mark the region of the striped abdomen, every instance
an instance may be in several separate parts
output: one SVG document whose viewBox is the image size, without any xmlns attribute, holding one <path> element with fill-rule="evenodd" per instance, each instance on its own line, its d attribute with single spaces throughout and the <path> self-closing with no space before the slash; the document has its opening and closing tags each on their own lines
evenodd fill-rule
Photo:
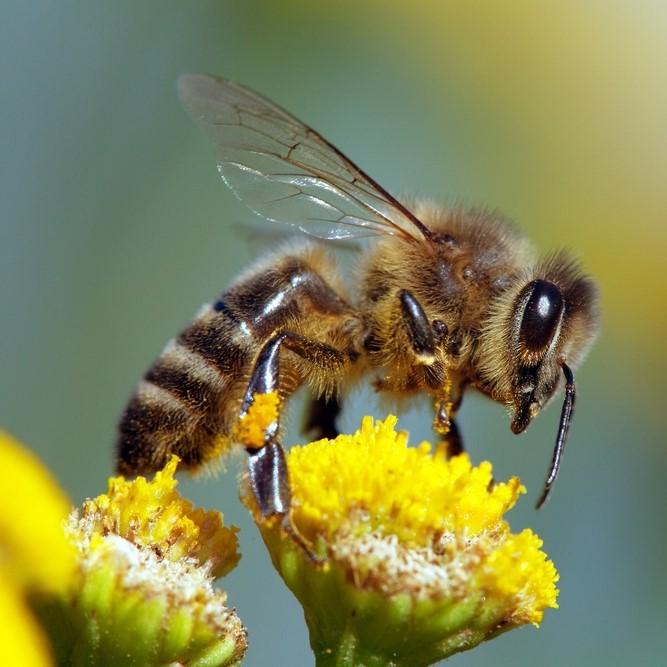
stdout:
<svg viewBox="0 0 667 667">
<path fill-rule="evenodd" d="M 205 306 L 187 328 L 167 346 L 145 375 L 127 406 L 119 424 L 118 469 L 130 475 L 162 468 L 171 452 L 177 454 L 185 467 L 195 468 L 217 457 L 228 448 L 251 370 L 261 345 L 278 330 L 290 330 L 312 337 L 317 333 L 322 342 L 341 342 L 341 333 L 355 314 L 313 267 L 327 268 L 322 253 L 307 245 L 299 256 L 284 256 L 260 267 L 234 285 L 212 304 Z M 291 363 L 287 358 L 281 369 L 281 394 L 288 397 L 305 379 L 304 363 Z"/>
</svg>

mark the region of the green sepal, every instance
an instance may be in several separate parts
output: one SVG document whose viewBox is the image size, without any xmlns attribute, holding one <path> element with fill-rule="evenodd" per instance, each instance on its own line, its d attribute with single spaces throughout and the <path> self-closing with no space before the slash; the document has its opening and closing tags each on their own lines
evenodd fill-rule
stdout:
<svg viewBox="0 0 667 667">
<path fill-rule="evenodd" d="M 461 651 L 467 650 L 502 631 L 500 624 L 504 611 L 491 604 L 479 594 L 470 593 L 462 599 L 443 599 L 416 596 L 406 593 L 387 596 L 378 591 L 357 587 L 343 565 L 332 560 L 315 561 L 298 545 L 283 533 L 278 524 L 260 524 L 260 531 L 271 555 L 274 566 L 303 607 L 317 667 L 426 667 Z"/>
</svg>

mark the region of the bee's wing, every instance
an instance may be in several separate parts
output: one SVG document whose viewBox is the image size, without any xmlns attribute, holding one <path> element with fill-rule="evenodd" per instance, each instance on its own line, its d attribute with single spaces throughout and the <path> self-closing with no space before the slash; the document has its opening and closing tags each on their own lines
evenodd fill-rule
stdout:
<svg viewBox="0 0 667 667">
<path fill-rule="evenodd" d="M 309 234 L 326 239 L 355 238 L 379 234 L 400 235 L 421 239 L 428 235 L 428 229 L 407 209 L 319 134 L 282 109 L 258 94 L 236 83 L 220 78 L 202 75 L 185 75 L 179 78 L 178 87 L 182 102 L 195 121 L 218 148 L 218 169 L 224 181 L 240 199 L 256 213 L 270 221 L 290 224 Z"/>
</svg>

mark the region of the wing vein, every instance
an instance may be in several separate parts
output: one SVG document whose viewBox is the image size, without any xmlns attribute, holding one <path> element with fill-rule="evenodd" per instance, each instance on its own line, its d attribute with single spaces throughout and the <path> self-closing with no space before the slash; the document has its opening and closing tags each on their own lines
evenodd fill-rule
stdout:
<svg viewBox="0 0 667 667">
<path fill-rule="evenodd" d="M 186 75 L 179 80 L 179 92 L 184 105 L 193 118 L 218 148 L 220 158 L 217 166 L 224 181 L 245 204 L 270 222 L 284 222 L 316 236 L 332 239 L 358 237 L 370 234 L 401 235 L 406 239 L 423 240 L 431 235 L 429 229 L 404 206 L 317 132 L 281 108 L 250 89 L 224 79 L 199 75 Z"/>
</svg>

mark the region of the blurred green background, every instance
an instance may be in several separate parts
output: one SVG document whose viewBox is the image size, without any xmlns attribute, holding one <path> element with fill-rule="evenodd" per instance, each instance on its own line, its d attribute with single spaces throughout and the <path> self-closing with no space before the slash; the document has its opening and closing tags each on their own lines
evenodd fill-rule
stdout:
<svg viewBox="0 0 667 667">
<path fill-rule="evenodd" d="M 666 488 L 667 460 L 663 382 L 667 374 L 665 289 L 667 138 L 667 5 L 660 2 L 336 2 L 27 2 L 6 0 L 0 25 L 1 119 L 0 238 L 0 423 L 40 453 L 76 502 L 103 489 L 112 465 L 111 447 L 116 420 L 136 380 L 165 343 L 259 251 L 236 227 L 252 218 L 217 179 L 213 151 L 179 106 L 173 82 L 181 72 L 196 71 L 225 74 L 260 90 L 319 129 L 389 189 L 497 207 L 518 221 L 542 251 L 563 245 L 574 248 L 601 284 L 604 331 L 578 376 L 579 401 L 571 441 L 555 497 L 540 514 L 531 509 L 549 460 L 559 409 L 554 405 L 521 437 L 512 436 L 502 408 L 473 396 L 465 401 L 461 422 L 474 458 L 491 457 L 499 478 L 519 473 L 530 494 L 510 516 L 514 527 L 535 527 L 561 572 L 560 610 L 547 612 L 542 628 L 519 630 L 451 660 L 453 665 L 655 665 L 667 662 Z M 251 633 L 247 665 L 312 665 L 301 612 L 272 569 L 254 528 L 237 498 L 236 479 L 244 463 L 240 455 L 218 479 L 184 481 L 184 490 L 195 502 L 224 509 L 227 519 L 242 526 L 243 561 L 224 584 Z M 415 440 L 430 436 L 430 413 L 416 409 L 402 420 Z M 354 428 L 361 410 L 350 409 L 343 426 Z"/>
</svg>

